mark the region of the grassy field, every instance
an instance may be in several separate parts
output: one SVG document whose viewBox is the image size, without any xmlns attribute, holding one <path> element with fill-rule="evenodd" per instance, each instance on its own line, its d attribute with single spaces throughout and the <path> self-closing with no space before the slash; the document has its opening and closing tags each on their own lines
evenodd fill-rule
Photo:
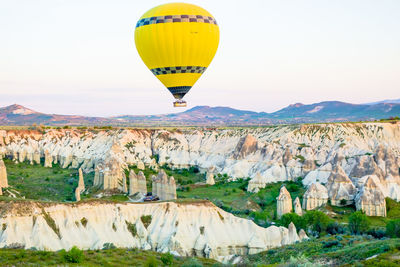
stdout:
<svg viewBox="0 0 400 267">
<path fill-rule="evenodd" d="M 27 250 L 19 249 L 0 249 L 0 265 L 3 266 L 166 266 L 161 260 L 162 254 L 151 251 L 146 251 L 135 249 L 122 249 L 112 248 L 114 249 L 93 250 L 83 251 L 83 257 L 81 262 L 77 263 L 73 263 L 64 256 L 66 252 L 60 251 L 56 252 Z M 195 266 L 190 264 L 195 262 L 201 264 L 197 266 L 219 266 L 218 262 L 212 259 L 198 258 L 173 257 L 172 266 Z"/>
<path fill-rule="evenodd" d="M 247 256 L 245 261 L 258 266 L 264 266 L 269 264 L 292 263 L 292 266 L 301 266 L 301 264 L 316 264 L 316 266 L 324 266 L 329 265 L 334 266 L 338 266 L 349 265 L 347 266 L 357 265 L 360 261 L 365 260 L 363 263 L 370 264 L 367 258 L 377 255 L 390 252 L 392 258 L 394 254 L 400 255 L 398 250 L 400 247 L 400 239 L 385 239 L 381 240 L 377 239 L 369 238 L 365 236 L 354 236 L 339 235 L 335 236 L 327 236 L 322 238 L 306 241 L 269 250 L 265 252 Z"/>
<path fill-rule="evenodd" d="M 75 169 L 63 169 L 54 163 L 52 168 L 45 168 L 40 165 L 31 165 L 25 162 L 16 164 L 8 159 L 4 159 L 7 170 L 8 178 L 8 182 L 10 186 L 20 192 L 22 196 L 28 199 L 48 201 L 74 201 L 74 191 L 78 183 L 78 171 Z M 93 183 L 93 174 L 85 174 L 85 183 L 88 185 Z"/>
</svg>

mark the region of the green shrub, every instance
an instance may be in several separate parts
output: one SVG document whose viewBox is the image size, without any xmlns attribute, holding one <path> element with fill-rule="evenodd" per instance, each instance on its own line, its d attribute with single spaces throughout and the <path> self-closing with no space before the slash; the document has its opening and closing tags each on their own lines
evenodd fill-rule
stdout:
<svg viewBox="0 0 400 267">
<path fill-rule="evenodd" d="M 356 211 L 349 216 L 348 223 L 349 229 L 351 233 L 356 234 L 360 234 L 365 233 L 367 232 L 369 228 L 370 222 L 368 218 L 364 213 L 360 211 Z"/>
<path fill-rule="evenodd" d="M 333 235 L 340 234 L 344 234 L 346 230 L 346 228 L 342 225 L 337 222 L 331 222 L 327 225 L 326 232 Z"/>
<path fill-rule="evenodd" d="M 83 261 L 84 257 L 83 251 L 78 248 L 75 246 L 68 251 L 62 250 L 61 253 L 62 257 L 66 262 L 73 263 L 80 263 Z"/>
<path fill-rule="evenodd" d="M 162 254 L 161 256 L 161 260 L 163 263 L 164 264 L 168 266 L 171 266 L 173 262 L 174 257 L 173 256 L 172 254 L 168 252 L 169 253 Z"/>
<path fill-rule="evenodd" d="M 192 258 L 182 264 L 182 267 L 203 267 L 202 263 L 200 262 L 195 258 Z"/>
<path fill-rule="evenodd" d="M 114 249 L 117 247 L 112 243 L 104 243 L 103 246 L 103 248 L 101 249 L 106 250 L 110 249 Z"/>
<path fill-rule="evenodd" d="M 388 235 L 390 237 L 400 237 L 400 219 L 394 219 L 396 220 L 391 220 L 387 223 L 386 228 L 386 235 Z"/>
<path fill-rule="evenodd" d="M 329 248 L 339 245 L 339 241 L 337 240 L 333 240 L 329 241 L 323 242 L 323 248 Z"/>
<path fill-rule="evenodd" d="M 331 220 L 326 214 L 321 211 L 315 210 L 310 210 L 312 211 L 307 211 L 305 215 L 303 216 L 307 226 L 309 228 L 314 232 L 321 233 L 325 231 L 327 227 Z"/>
<path fill-rule="evenodd" d="M 148 267 L 157 267 L 158 265 L 156 258 L 153 256 L 154 257 L 149 257 L 145 263 L 145 266 Z"/>
<path fill-rule="evenodd" d="M 374 228 L 369 230 L 368 230 L 367 234 L 373 236 L 375 238 L 381 239 L 382 238 L 386 235 L 386 231 L 383 229 L 378 228 Z"/>
<path fill-rule="evenodd" d="M 293 222 L 296 227 L 296 229 L 304 229 L 306 226 L 306 222 L 304 218 L 295 213 L 289 213 L 282 215 L 282 216 L 280 220 L 280 224 L 286 227 L 292 222 Z"/>
</svg>

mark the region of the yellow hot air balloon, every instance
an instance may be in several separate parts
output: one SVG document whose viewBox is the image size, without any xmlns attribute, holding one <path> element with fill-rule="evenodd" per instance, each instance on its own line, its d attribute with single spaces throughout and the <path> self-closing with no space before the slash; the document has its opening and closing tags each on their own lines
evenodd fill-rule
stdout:
<svg viewBox="0 0 400 267">
<path fill-rule="evenodd" d="M 151 9 L 142 16 L 137 23 L 135 31 L 135 43 L 139 54 L 146 65 L 159 80 L 165 85 L 175 98 L 174 107 L 186 106 L 186 102 L 181 100 L 204 72 L 211 62 L 216 52 L 219 41 L 219 29 L 216 21 L 209 12 L 202 8 L 192 4 L 182 3 L 170 3 L 158 6 Z"/>
</svg>

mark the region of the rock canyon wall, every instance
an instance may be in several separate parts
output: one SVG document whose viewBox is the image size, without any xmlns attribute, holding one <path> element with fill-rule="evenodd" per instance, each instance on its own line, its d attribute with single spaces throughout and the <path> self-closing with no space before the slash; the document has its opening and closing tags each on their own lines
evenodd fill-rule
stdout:
<svg viewBox="0 0 400 267">
<path fill-rule="evenodd" d="M 288 228 L 272 226 L 267 228 L 260 227 L 250 220 L 236 217 L 218 208 L 208 201 L 201 201 L 190 203 L 161 202 L 155 203 L 125 203 L 117 204 L 98 201 L 94 202 L 71 204 L 56 204 L 33 202 L 4 202 L 0 203 L 0 248 L 16 246 L 44 250 L 52 250 L 69 249 L 74 245 L 84 249 L 101 249 L 107 243 L 111 243 L 118 247 L 149 249 L 160 252 L 171 251 L 174 255 L 210 257 L 219 260 L 223 260 L 225 256 L 251 254 L 271 248 L 293 243 L 300 240 L 295 227 L 292 223 Z"/>
<path fill-rule="evenodd" d="M 304 176 L 303 184 L 308 187 L 318 182 L 329 189 L 329 197 L 334 205 L 356 202 L 356 195 L 363 193 L 361 203 L 374 203 L 373 199 L 369 202 L 365 199 L 374 195 L 377 187 L 384 196 L 400 201 L 400 124 L 382 123 L 344 123 L 335 124 L 275 126 L 259 128 L 196 130 L 111 130 L 107 131 L 75 130 L 47 130 L 45 134 L 32 131 L 0 131 L 0 155 L 9 157 L 16 161 L 28 161 L 34 164 L 40 156 L 47 165 L 58 164 L 62 167 L 82 168 L 84 172 L 96 171 L 95 184 L 105 189 L 128 191 L 126 187 L 126 178 L 123 169 L 129 165 L 146 166 L 157 170 L 158 166 L 166 164 L 173 168 L 186 168 L 190 166 L 198 166 L 203 172 L 213 168 L 213 173 L 225 173 L 233 178 L 250 177 L 248 190 L 254 192 L 272 182 L 294 180 Z M 378 177 L 374 181 L 375 186 L 368 185 L 368 190 L 363 189 L 369 175 Z M 325 195 L 322 200 L 310 200 L 318 204 L 325 201 Z M 369 206 L 368 210 L 373 210 L 369 205 L 358 204 L 360 208 Z M 306 209 L 313 207 L 306 202 Z M 375 207 L 376 211 L 382 207 Z"/>
</svg>

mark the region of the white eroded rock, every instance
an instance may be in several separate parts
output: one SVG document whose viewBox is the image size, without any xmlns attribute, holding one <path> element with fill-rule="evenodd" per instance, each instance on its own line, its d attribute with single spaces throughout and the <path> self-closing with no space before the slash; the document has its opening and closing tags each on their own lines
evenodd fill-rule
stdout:
<svg viewBox="0 0 400 267">
<path fill-rule="evenodd" d="M 366 177 L 365 183 L 360 191 L 357 195 L 355 201 L 357 210 L 362 210 L 366 215 L 371 216 L 379 216 L 386 217 L 386 203 L 384 195 L 381 189 L 380 183 L 378 177 L 374 175 L 371 175 Z"/>
<path fill-rule="evenodd" d="M 303 209 L 306 210 L 312 210 L 318 207 L 322 206 L 326 204 L 328 200 L 328 193 L 326 187 L 317 182 L 311 184 L 303 196 Z"/>
<path fill-rule="evenodd" d="M 125 203 L 117 204 L 96 202 L 71 204 L 48 204 L 44 205 L 32 202 L 28 207 L 21 210 L 21 203 L 15 202 L 1 210 L 3 215 L 0 219 L 0 225 L 6 225 L 0 229 L 0 248 L 15 244 L 19 244 L 27 248 L 56 251 L 62 249 L 70 249 L 73 245 L 83 249 L 101 249 L 105 243 L 113 243 L 116 247 L 149 249 L 164 253 L 168 251 L 176 255 L 185 256 L 205 256 L 217 259 L 225 256 L 257 253 L 272 248 L 299 241 L 294 224 L 288 228 L 272 226 L 264 229 L 250 220 L 237 217 L 218 208 L 209 202 L 202 201 L 191 203 L 176 203 L 172 202 L 152 203 Z M 130 232 L 128 225 L 135 225 L 136 232 Z M 54 225 L 46 222 L 49 218 L 54 221 Z M 143 216 L 147 216 L 147 220 L 143 220 Z"/>
<path fill-rule="evenodd" d="M 277 198 L 277 217 L 279 218 L 284 214 L 292 212 L 292 199 L 289 192 L 287 190 L 285 186 L 282 186 L 280 190 L 280 193 L 278 197 Z"/>
</svg>

